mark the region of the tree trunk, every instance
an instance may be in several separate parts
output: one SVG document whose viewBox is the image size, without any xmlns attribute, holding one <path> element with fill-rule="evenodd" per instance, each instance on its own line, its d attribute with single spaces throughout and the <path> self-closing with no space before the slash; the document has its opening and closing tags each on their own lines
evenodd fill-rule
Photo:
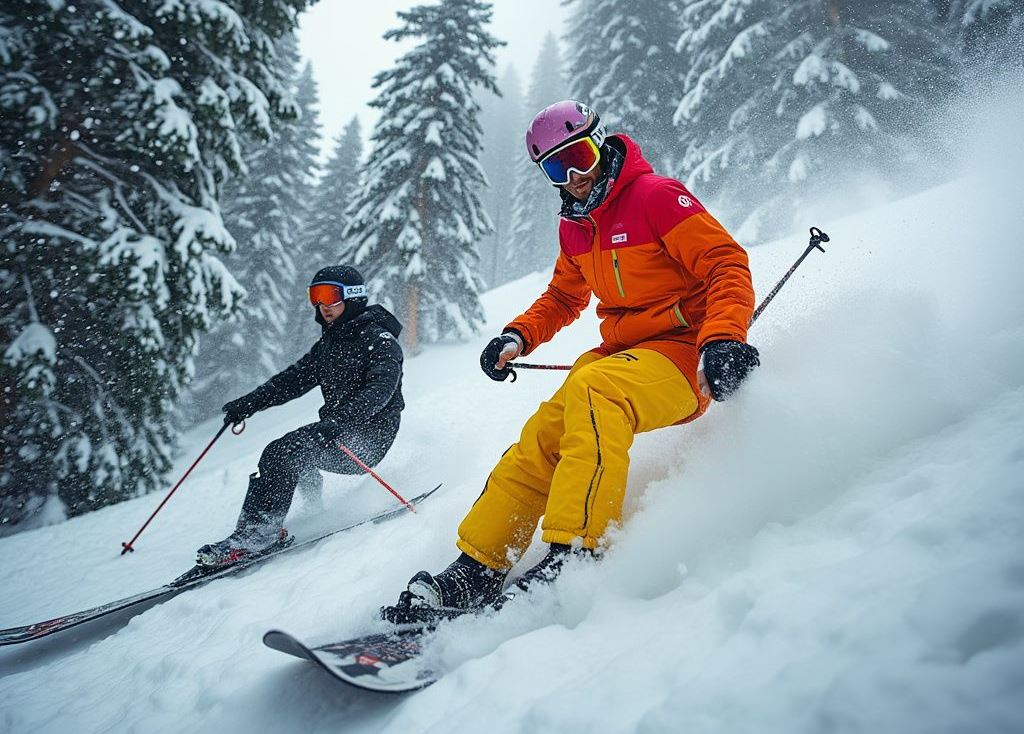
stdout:
<svg viewBox="0 0 1024 734">
<path fill-rule="evenodd" d="M 73 159 L 78 152 L 77 148 L 70 139 L 66 138 L 54 146 L 45 160 L 42 168 L 29 185 L 27 191 L 29 199 L 44 196 L 49 189 L 52 183 L 60 174 L 65 165 Z"/>
<path fill-rule="evenodd" d="M 416 280 L 406 282 L 406 306 L 408 322 L 404 331 L 406 346 L 410 355 L 416 355 L 419 351 L 418 322 L 419 315 L 420 283 Z M 427 231 L 426 220 L 427 213 L 426 200 L 426 195 L 423 189 L 422 177 L 421 176 L 417 194 L 416 205 L 419 218 L 421 241 L 421 251 L 423 246 L 423 239 Z M 420 255 L 423 259 L 422 250 Z"/>
<path fill-rule="evenodd" d="M 840 10 L 844 0 L 825 0 L 824 5 L 825 13 L 829 23 L 834 28 L 839 26 L 841 21 Z"/>
<path fill-rule="evenodd" d="M 415 281 L 407 283 L 406 303 L 407 319 L 403 332 L 406 348 L 410 356 L 415 355 L 419 351 L 418 336 L 419 284 Z"/>
</svg>

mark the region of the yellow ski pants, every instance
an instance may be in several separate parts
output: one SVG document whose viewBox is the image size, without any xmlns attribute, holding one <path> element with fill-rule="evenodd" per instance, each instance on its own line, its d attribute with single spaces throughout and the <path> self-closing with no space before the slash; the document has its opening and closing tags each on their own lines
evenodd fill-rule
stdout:
<svg viewBox="0 0 1024 734">
<path fill-rule="evenodd" d="M 699 403 L 688 381 L 670 359 L 651 349 L 634 348 L 605 357 L 589 351 L 577 360 L 562 386 L 525 424 L 518 442 L 505 453 L 490 475 L 483 492 L 460 525 L 458 548 L 490 568 L 508 570 L 528 547 L 540 516 L 544 515 L 542 541 L 549 543 L 572 544 L 578 537 L 585 548 L 596 548 L 608 525 L 621 519 L 629 462 L 628 452 L 635 434 L 678 423 L 696 411 Z"/>
</svg>

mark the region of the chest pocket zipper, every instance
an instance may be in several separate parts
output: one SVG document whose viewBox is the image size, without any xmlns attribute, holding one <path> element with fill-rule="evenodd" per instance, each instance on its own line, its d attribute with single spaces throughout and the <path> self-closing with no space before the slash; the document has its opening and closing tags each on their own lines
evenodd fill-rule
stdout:
<svg viewBox="0 0 1024 734">
<path fill-rule="evenodd" d="M 611 253 L 614 274 L 616 283 L 620 297 L 626 298 L 621 278 L 619 261 L 617 255 L 616 250 L 612 248 Z"/>
</svg>

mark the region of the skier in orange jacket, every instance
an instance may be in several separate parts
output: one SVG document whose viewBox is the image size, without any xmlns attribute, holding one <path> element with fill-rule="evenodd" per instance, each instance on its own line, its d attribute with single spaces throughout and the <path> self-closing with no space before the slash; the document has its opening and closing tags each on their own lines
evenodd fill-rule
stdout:
<svg viewBox="0 0 1024 734">
<path fill-rule="evenodd" d="M 458 528 L 461 556 L 439 575 L 422 571 L 411 579 L 397 606 L 384 609 L 384 616 L 397 620 L 415 617 L 418 610 L 453 614 L 501 604 L 536 582 L 549 583 L 570 556 L 598 549 L 607 527 L 621 519 L 631 445 L 635 434 L 693 420 L 703 413 L 711 399 L 725 400 L 759 362 L 757 350 L 744 341 L 755 303 L 746 253 L 680 182 L 655 174 L 636 144 L 624 134 L 607 136 L 598 115 L 587 106 L 569 99 L 546 108 L 533 119 L 526 136 L 528 152 L 561 195 L 560 251 L 548 289 L 483 350 L 480 366 L 494 380 L 505 380 L 511 372 L 507 362 L 531 352 L 577 318 L 595 294 L 603 343 L 579 357 L 559 390 L 525 424 L 520 439 L 503 456 L 488 478 L 484 491 Z M 502 593 L 506 573 L 527 548 L 542 515 L 542 540 L 551 546 L 545 558 Z"/>
</svg>

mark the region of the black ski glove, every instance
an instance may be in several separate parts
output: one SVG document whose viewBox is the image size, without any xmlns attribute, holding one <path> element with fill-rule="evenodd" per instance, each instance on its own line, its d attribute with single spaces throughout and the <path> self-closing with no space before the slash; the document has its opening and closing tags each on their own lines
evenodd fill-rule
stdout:
<svg viewBox="0 0 1024 734">
<path fill-rule="evenodd" d="M 480 361 L 481 368 L 487 376 L 496 381 L 504 381 L 512 372 L 512 368 L 507 365 L 499 371 L 495 366 L 502 351 L 509 345 L 514 345 L 522 351 L 520 341 L 507 332 L 493 339 L 488 343 L 481 354 Z"/>
<path fill-rule="evenodd" d="M 258 410 L 250 396 L 247 395 L 227 403 L 221 409 L 225 414 L 225 422 L 234 425 L 240 423 L 255 414 Z"/>
<path fill-rule="evenodd" d="M 704 374 L 714 400 L 722 401 L 728 398 L 740 385 L 754 368 L 760 364 L 758 350 L 752 346 L 735 340 L 722 340 L 707 343 L 702 350 L 704 365 Z"/>
</svg>

